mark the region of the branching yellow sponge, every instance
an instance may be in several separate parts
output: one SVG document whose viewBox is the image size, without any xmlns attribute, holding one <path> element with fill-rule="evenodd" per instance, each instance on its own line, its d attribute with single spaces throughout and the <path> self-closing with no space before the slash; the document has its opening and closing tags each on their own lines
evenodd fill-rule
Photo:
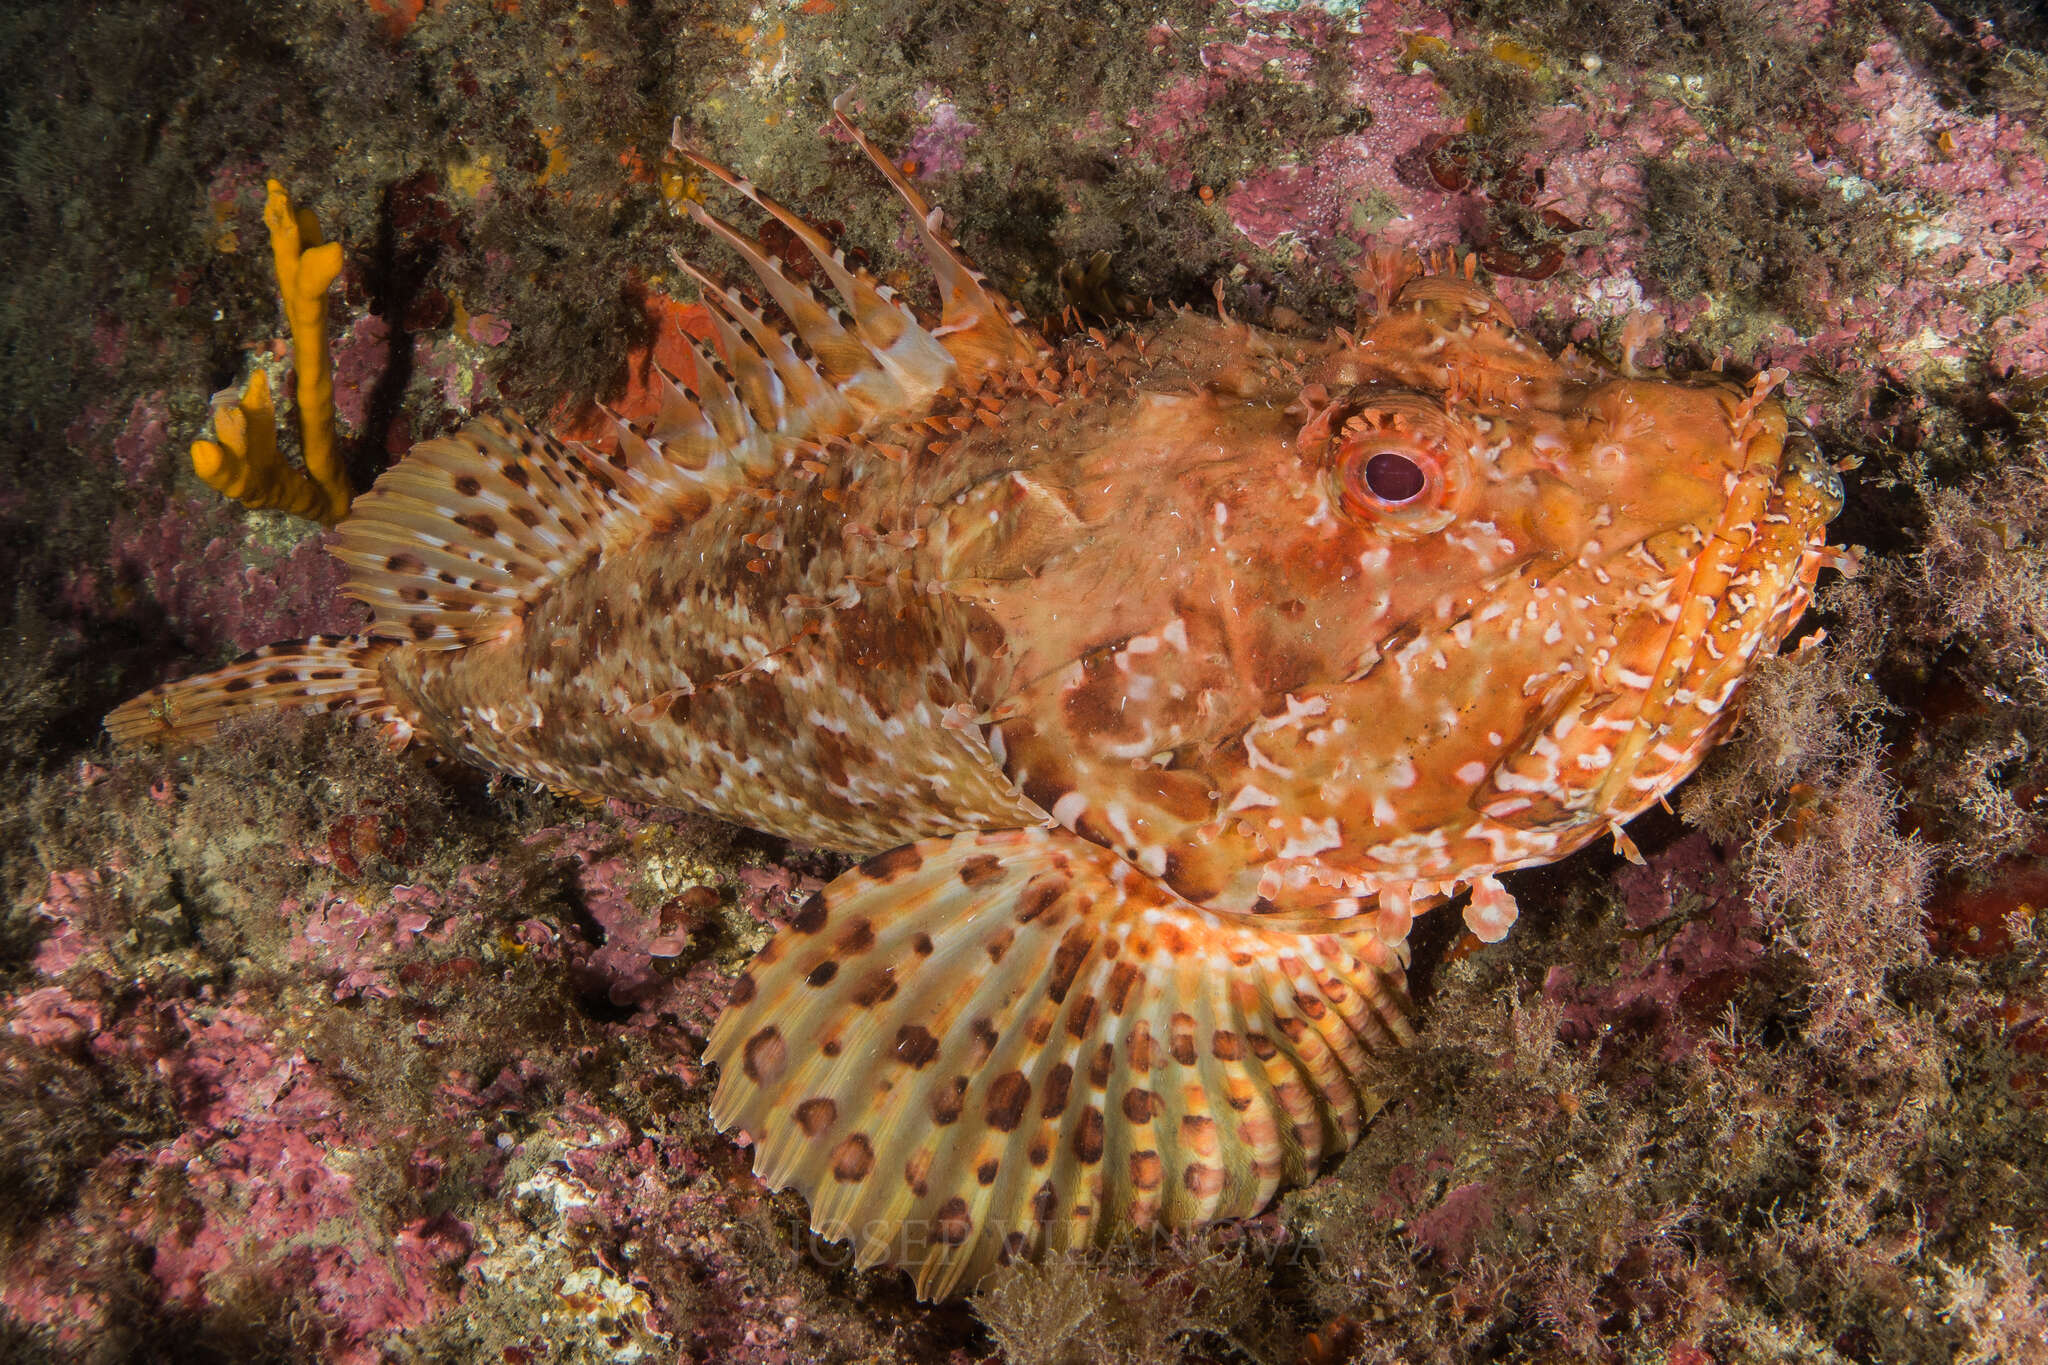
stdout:
<svg viewBox="0 0 2048 1365">
<path fill-rule="evenodd" d="M 331 525 L 346 515 L 354 494 L 341 463 L 336 439 L 332 368 L 327 335 L 327 290 L 342 269 L 340 244 L 322 243 L 316 217 L 308 210 L 294 209 L 281 182 L 270 180 L 265 211 L 279 286 L 289 324 L 297 379 L 296 393 L 305 469 L 288 464 L 276 445 L 276 419 L 267 377 L 260 369 L 252 374 L 240 400 L 216 399 L 213 438 L 194 441 L 190 452 L 196 474 L 209 485 L 253 509 L 276 509 Z"/>
</svg>

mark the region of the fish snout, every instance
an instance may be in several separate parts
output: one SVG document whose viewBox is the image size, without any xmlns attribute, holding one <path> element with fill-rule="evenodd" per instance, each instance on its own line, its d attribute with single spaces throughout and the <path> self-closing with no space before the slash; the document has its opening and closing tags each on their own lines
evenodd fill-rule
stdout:
<svg viewBox="0 0 2048 1365">
<path fill-rule="evenodd" d="M 1834 464 L 1825 458 L 1810 430 L 1801 422 L 1794 421 L 1789 424 L 1781 458 L 1780 486 L 1790 493 L 1795 486 L 1803 489 L 1818 505 L 1818 521 L 1830 521 L 1841 509 L 1845 496 L 1842 480 Z"/>
</svg>

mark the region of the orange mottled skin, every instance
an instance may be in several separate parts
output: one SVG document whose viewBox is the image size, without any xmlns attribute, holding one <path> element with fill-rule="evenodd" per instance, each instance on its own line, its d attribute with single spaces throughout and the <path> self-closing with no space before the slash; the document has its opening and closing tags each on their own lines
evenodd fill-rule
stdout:
<svg viewBox="0 0 2048 1365">
<path fill-rule="evenodd" d="M 870 438 L 914 452 L 900 462 L 856 448 L 820 475 L 798 467 L 660 538 L 588 560 L 541 599 L 516 639 L 462 651 L 399 649 L 385 667 L 419 729 L 448 750 L 569 789 L 692 807 L 863 855 L 937 833 L 1055 819 L 1215 909 L 1307 909 L 1395 890 L 1419 898 L 1566 852 L 1625 821 L 1688 773 L 1734 715 L 1732 683 L 1797 620 L 1821 561 L 1831 476 L 1802 454 L 1799 478 L 1779 480 L 1787 426 L 1778 404 L 1716 375 L 1680 384 L 1568 369 L 1516 335 L 1476 285 L 1420 275 L 1356 341 L 1294 338 L 1189 313 L 1109 347 L 1082 338 L 1051 363 L 1067 380 L 995 383 L 983 400 L 1001 420 L 953 434 L 941 459 L 924 420 Z M 1391 412 L 1385 447 L 1435 440 L 1465 467 L 1448 523 L 1426 531 L 1347 509 L 1338 486 L 1342 425 Z M 1714 543 L 1734 482 L 1778 510 L 1747 556 L 1757 610 L 1723 615 L 1720 669 L 1666 617 L 1681 600 L 1693 549 Z M 1670 667 L 1690 658 L 1695 697 L 1674 703 Z M 845 715 L 849 731 L 798 722 L 810 712 Z M 1628 752 L 1628 772 L 1584 759 Z M 757 549 L 763 527 L 781 531 L 779 549 Z"/>
<path fill-rule="evenodd" d="M 1152 348 L 1175 357 L 1177 383 L 1145 382 L 1077 448 L 1051 442 L 1017 466 L 1079 528 L 1030 573 L 975 589 L 1012 648 L 1002 681 L 981 700 L 997 715 L 1007 773 L 1062 823 L 1157 873 L 1187 898 L 1222 909 L 1311 909 L 1345 897 L 1424 898 L 1509 868 L 1553 859 L 1625 821 L 1686 775 L 1727 726 L 1747 663 L 1775 646 L 1806 605 L 1837 496 L 1833 476 L 1802 447 L 1788 463 L 1782 409 L 1715 375 L 1684 383 L 1635 380 L 1562 365 L 1516 336 L 1481 289 L 1425 276 L 1353 343 L 1276 337 L 1239 325 L 1184 316 Z M 1460 471 L 1437 526 L 1343 504 L 1344 425 L 1370 426 L 1379 412 L 1385 428 L 1354 432 L 1351 450 L 1438 448 Z M 1747 612 L 1722 591 L 1733 577 Z"/>
<path fill-rule="evenodd" d="M 1517 911 L 1498 874 L 1555 859 L 1620 826 L 1686 776 L 1731 723 L 1750 667 L 1777 648 L 1808 604 L 1841 486 L 1769 391 L 1780 376 L 1644 380 L 1530 344 L 1477 283 L 1380 257 L 1370 317 L 1355 335 L 1294 336 L 1191 313 L 1048 347 L 983 288 L 889 160 L 845 123 L 918 217 L 944 308 L 923 318 L 857 274 L 809 227 L 723 167 L 693 158 L 805 241 L 849 312 L 833 313 L 721 219 L 691 211 L 745 259 L 805 347 L 700 272 L 724 359 L 603 450 L 576 450 L 496 420 L 418 448 L 358 503 L 337 548 L 377 621 L 367 636 L 287 645 L 128 703 L 108 721 L 119 738 L 198 738 L 245 705 L 344 706 L 455 756 L 569 791 L 691 808 L 869 858 L 822 891 L 748 966 L 706 1049 L 722 1067 L 713 1118 L 751 1132 L 761 1178 L 805 1190 L 817 1231 L 914 1271 L 922 1294 L 970 1286 L 999 1259 L 1252 1212 L 1357 1138 L 1373 1108 L 1366 1056 L 1410 1038 L 1402 976 L 1412 915 L 1458 894 L 1479 937 L 1502 937 Z"/>
</svg>

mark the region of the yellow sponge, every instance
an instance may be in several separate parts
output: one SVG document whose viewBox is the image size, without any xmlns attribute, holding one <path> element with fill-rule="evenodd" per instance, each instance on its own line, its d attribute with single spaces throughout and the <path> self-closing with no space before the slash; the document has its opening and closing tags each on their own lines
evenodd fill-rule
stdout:
<svg viewBox="0 0 2048 1365">
<path fill-rule="evenodd" d="M 216 401 L 213 439 L 195 441 L 190 450 L 195 472 L 209 485 L 253 509 L 276 509 L 332 525 L 347 513 L 354 494 L 340 462 L 335 433 L 332 369 L 327 336 L 327 290 L 342 269 L 340 244 L 321 242 L 317 221 L 311 211 L 294 209 L 282 184 L 271 179 L 264 214 L 290 331 L 297 379 L 296 393 L 305 469 L 289 464 L 276 446 L 276 418 L 266 375 L 256 370 L 238 401 Z"/>
</svg>

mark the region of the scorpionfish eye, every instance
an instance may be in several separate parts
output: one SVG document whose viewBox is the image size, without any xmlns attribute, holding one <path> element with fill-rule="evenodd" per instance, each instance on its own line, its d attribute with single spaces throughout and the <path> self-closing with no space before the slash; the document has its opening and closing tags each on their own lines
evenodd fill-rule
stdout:
<svg viewBox="0 0 2048 1365">
<path fill-rule="evenodd" d="M 1386 535 L 1403 538 L 1434 533 L 1449 525 L 1456 517 L 1469 483 L 1467 444 L 1438 404 L 1419 394 L 1382 395 L 1344 420 L 1333 443 L 1331 470 L 1339 503 L 1347 516 Z"/>
<path fill-rule="evenodd" d="M 1403 454 L 1393 451 L 1382 451 L 1370 456 L 1363 465 L 1363 481 L 1367 493 L 1389 507 L 1408 503 L 1421 494 L 1428 482 L 1427 475 L 1420 465 Z"/>
</svg>

